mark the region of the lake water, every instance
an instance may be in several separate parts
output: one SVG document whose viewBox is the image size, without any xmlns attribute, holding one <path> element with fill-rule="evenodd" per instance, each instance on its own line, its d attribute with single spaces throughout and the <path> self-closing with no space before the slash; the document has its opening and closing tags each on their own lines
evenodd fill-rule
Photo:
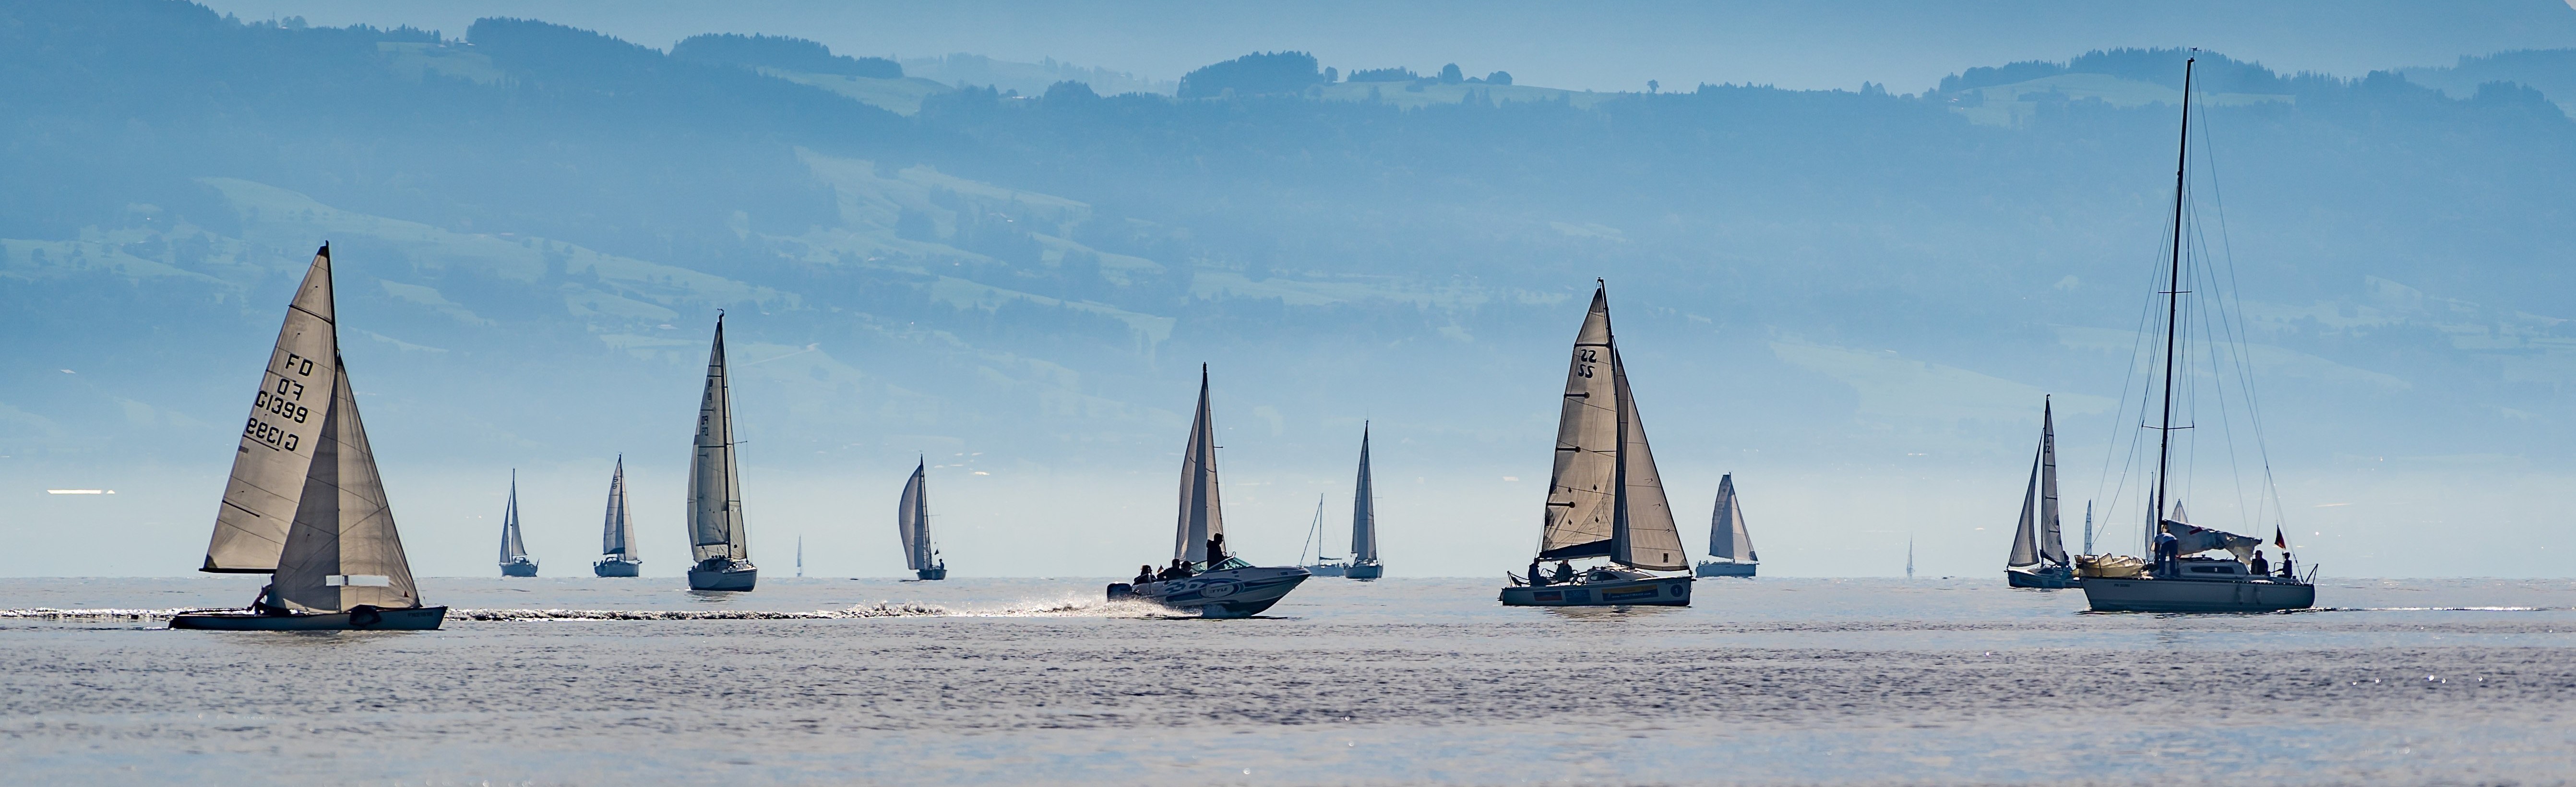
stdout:
<svg viewBox="0 0 2576 787">
<path fill-rule="evenodd" d="M 246 604 L 259 579 L 0 579 L 0 648 L 0 780 L 10 783 L 405 784 L 628 783 L 1453 784 L 2171 782 L 2565 782 L 2576 777 L 2576 581 L 2323 581 L 2319 612 L 2262 615 L 2083 614 L 2081 591 L 2008 591 L 1999 577 L 1922 581 L 1771 579 L 1701 582 L 1692 609 L 1503 610 L 1488 579 L 1312 580 L 1260 620 L 1176 620 L 1097 601 L 1102 580 L 966 579 L 936 583 L 764 577 L 758 592 L 711 598 L 676 589 L 678 579 L 428 579 L 423 595 L 456 608 L 443 632 L 296 634 L 167 631 L 159 618 L 27 613 L 27 609 L 148 610 Z M 547 610 L 638 610 L 669 619 L 607 619 Z"/>
</svg>

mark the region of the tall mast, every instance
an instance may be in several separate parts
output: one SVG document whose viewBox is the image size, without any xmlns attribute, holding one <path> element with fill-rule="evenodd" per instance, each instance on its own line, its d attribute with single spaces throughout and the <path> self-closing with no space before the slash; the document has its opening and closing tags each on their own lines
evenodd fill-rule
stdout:
<svg viewBox="0 0 2576 787">
<path fill-rule="evenodd" d="M 1612 488 L 1613 496 L 1611 557 L 1614 562 L 1621 560 L 1628 539 L 1629 513 L 1627 489 L 1628 467 L 1627 443 L 1630 415 L 1627 408 L 1627 397 L 1620 394 L 1619 359 L 1614 329 L 1605 317 L 1604 329 L 1610 357 L 1609 367 L 1613 376 L 1613 408 L 1616 420 Z M 1606 280 L 1596 279 L 1597 284 L 1606 293 Z"/>
<path fill-rule="evenodd" d="M 2174 352 L 2178 328 L 2178 303 L 2180 293 L 2179 262 L 2183 232 L 2183 210 L 2192 70 L 2196 57 L 2186 59 L 2186 79 L 2183 87 L 2181 132 L 2178 145 L 2176 182 L 2172 226 L 2172 241 L 2169 274 L 2167 335 L 2166 339 L 2163 402 L 2160 427 L 2159 458 L 2154 504 L 2149 519 L 2149 539 L 2158 530 L 2165 514 L 2170 458 L 2170 440 L 2175 360 Z"/>
</svg>

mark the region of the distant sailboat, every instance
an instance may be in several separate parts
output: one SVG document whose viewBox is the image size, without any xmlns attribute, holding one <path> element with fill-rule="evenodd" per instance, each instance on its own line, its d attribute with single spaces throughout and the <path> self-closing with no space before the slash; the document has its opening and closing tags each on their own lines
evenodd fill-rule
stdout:
<svg viewBox="0 0 2576 787">
<path fill-rule="evenodd" d="M 796 546 L 796 577 L 800 578 L 804 578 L 804 565 L 802 557 L 802 535 L 800 534 L 797 539 Z"/>
<path fill-rule="evenodd" d="M 688 529 L 691 537 L 694 564 L 687 570 L 690 589 L 706 591 L 751 591 L 755 586 L 758 570 L 749 560 L 736 463 L 723 332 L 723 315 L 718 314 L 694 444 L 689 491 Z"/>
<path fill-rule="evenodd" d="M 640 559 L 636 556 L 631 536 L 627 497 L 623 476 L 622 459 L 621 454 L 617 459 L 608 496 L 603 532 L 602 558 L 594 563 L 595 575 L 601 577 L 637 577 L 640 572 Z"/>
<path fill-rule="evenodd" d="M 1905 577 L 1910 580 L 1915 577 L 1914 545 L 1914 538 L 1909 534 L 1907 555 L 1905 569 Z"/>
<path fill-rule="evenodd" d="M 1759 562 L 1758 555 L 1751 544 L 1744 517 L 1729 473 L 1722 476 L 1713 513 L 1709 552 L 1713 560 L 1699 563 L 1695 573 L 1701 577 L 1755 577 Z"/>
<path fill-rule="evenodd" d="M 1205 617 L 1246 617 L 1267 610 L 1311 575 L 1300 567 L 1258 567 L 1233 554 L 1212 554 L 1211 546 L 1221 546 L 1224 533 L 1207 370 L 1203 364 L 1201 389 L 1182 466 L 1179 510 L 1173 559 L 1181 568 L 1170 577 L 1138 577 L 1154 581 L 1111 584 L 1106 591 L 1110 600 L 1135 598 L 1182 610 L 1195 610 Z"/>
<path fill-rule="evenodd" d="M 1564 394 L 1542 537 L 1528 578 L 1500 590 L 1500 601 L 1507 606 L 1689 605 L 1692 576 L 1660 576 L 1649 571 L 1684 571 L 1690 568 L 1612 332 L 1604 283 L 1595 293 L 1573 348 Z M 1569 568 L 1557 577 L 1542 576 L 1541 561 L 1592 558 L 1606 558 L 1608 563 L 1576 573 Z"/>
<path fill-rule="evenodd" d="M 2072 563 L 2062 544 L 2053 427 L 2053 405 L 2044 397 L 2043 410 L 2043 429 L 2007 563 L 2006 574 L 2009 586 L 2017 588 L 2058 589 L 2081 586 L 2081 579 L 2075 575 Z"/>
<path fill-rule="evenodd" d="M 923 581 L 944 580 L 947 570 L 931 539 L 926 499 L 926 462 L 917 460 L 917 467 L 904 486 L 898 508 L 898 529 L 905 551 L 907 568 L 915 572 L 917 579 Z"/>
<path fill-rule="evenodd" d="M 171 628 L 229 630 L 437 629 L 448 608 L 422 606 L 338 348 L 329 246 L 319 248 L 284 320 L 242 436 L 201 571 L 220 573 L 270 573 L 272 580 L 249 610 L 190 611 L 173 617 Z"/>
<path fill-rule="evenodd" d="M 1311 520 L 1309 532 L 1301 547 L 1299 565 L 1315 577 L 1343 577 L 1348 569 L 1342 558 L 1325 556 L 1327 539 L 1324 526 L 1324 514 L 1328 495 L 1319 493 L 1317 506 Z M 1314 557 L 1313 562 L 1307 562 L 1309 554 Z"/>
<path fill-rule="evenodd" d="M 523 543 L 516 501 L 515 468 L 512 472 L 510 489 L 505 511 L 499 557 L 499 566 L 504 577 L 534 577 L 538 575 L 538 563 L 529 557 Z"/>
<path fill-rule="evenodd" d="M 1376 522 L 1374 514 L 1373 479 L 1370 464 L 1370 449 L 1368 423 L 1364 422 L 1363 440 L 1361 448 L 1354 494 L 1352 536 L 1349 561 L 1345 570 L 1345 577 L 1360 580 L 1372 580 L 1382 577 L 1383 567 L 1379 560 Z"/>
</svg>

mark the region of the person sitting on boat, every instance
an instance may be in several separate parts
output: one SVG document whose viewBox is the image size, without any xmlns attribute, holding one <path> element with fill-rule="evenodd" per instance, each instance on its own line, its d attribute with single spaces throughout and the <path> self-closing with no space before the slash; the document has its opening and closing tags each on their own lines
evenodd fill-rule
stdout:
<svg viewBox="0 0 2576 787">
<path fill-rule="evenodd" d="M 1576 574 L 1570 565 L 1570 561 L 1560 560 L 1554 570 L 1553 583 L 1558 584 L 1569 583 L 1574 581 Z"/>
<path fill-rule="evenodd" d="M 1526 584 L 1533 587 L 1544 586 L 1549 584 L 1547 580 L 1541 573 L 1541 562 L 1535 557 L 1529 565 L 1526 576 Z"/>
<path fill-rule="evenodd" d="M 2279 576 L 2285 579 L 2290 579 L 2295 580 L 2296 576 L 2293 567 L 2293 558 L 2290 552 L 2285 551 L 2279 569 Z"/>
<path fill-rule="evenodd" d="M 1169 571 L 1170 575 L 1167 579 L 1178 579 L 1193 576 L 1195 572 L 1187 561 L 1180 559 L 1175 559 Z"/>
<path fill-rule="evenodd" d="M 1132 580 L 1132 584 L 1140 585 L 1150 583 L 1157 581 L 1157 576 L 1155 571 L 1150 564 L 1140 565 L 1140 573 Z"/>
<path fill-rule="evenodd" d="M 2261 551 L 2257 550 L 2250 560 L 2249 567 L 2250 571 L 2253 575 L 2260 576 L 2270 574 L 2269 562 Z"/>
<path fill-rule="evenodd" d="M 1207 540 L 1206 551 L 1206 563 L 1212 567 L 1223 561 L 1226 556 L 1224 545 L 1224 536 L 1221 532 L 1213 535 Z"/>
<path fill-rule="evenodd" d="M 2156 572 L 2161 575 L 2171 573 L 2175 568 L 2175 564 L 2178 560 L 2179 543 L 2177 538 L 2169 532 L 2159 531 L 2154 538 L 2154 545 Z"/>
</svg>

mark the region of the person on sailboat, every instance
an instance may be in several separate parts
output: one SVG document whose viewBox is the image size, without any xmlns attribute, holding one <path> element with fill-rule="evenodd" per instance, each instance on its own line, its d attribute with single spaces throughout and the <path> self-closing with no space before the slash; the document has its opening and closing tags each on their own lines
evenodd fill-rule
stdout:
<svg viewBox="0 0 2576 787">
<path fill-rule="evenodd" d="M 2175 563 L 2178 559 L 2179 545 L 2178 540 L 2172 533 L 2160 531 L 2155 535 L 2154 548 L 2157 574 L 2170 574 L 2175 568 Z"/>
<path fill-rule="evenodd" d="M 2257 550 L 2251 559 L 2249 565 L 2251 573 L 2258 576 L 2270 574 L 2270 569 L 2268 561 L 2260 550 Z"/>
<path fill-rule="evenodd" d="M 2295 579 L 2296 575 L 2293 568 L 2293 557 L 2290 552 L 2285 551 L 2279 569 L 2279 576 L 2285 579 Z"/>
<path fill-rule="evenodd" d="M 1541 573 L 1541 561 L 1534 557 L 1525 575 L 1527 586 L 1544 586 L 1549 584 L 1547 580 Z"/>
<path fill-rule="evenodd" d="M 1570 565 L 1570 561 L 1561 559 L 1554 570 L 1553 583 L 1560 584 L 1572 582 L 1575 578 L 1576 574 Z"/>
</svg>

